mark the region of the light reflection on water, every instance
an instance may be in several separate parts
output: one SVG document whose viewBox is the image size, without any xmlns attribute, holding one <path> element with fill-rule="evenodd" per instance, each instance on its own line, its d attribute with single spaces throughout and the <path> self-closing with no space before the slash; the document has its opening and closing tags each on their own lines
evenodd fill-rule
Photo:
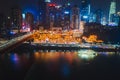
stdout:
<svg viewBox="0 0 120 80">
<path fill-rule="evenodd" d="M 69 51 L 58 51 L 52 50 L 50 51 L 46 50 L 42 51 L 44 50 L 40 50 L 33 53 L 34 54 L 26 53 L 20 53 L 22 54 L 12 53 L 4 54 L 0 56 L 1 60 L 4 60 L 2 61 L 6 60 L 12 62 L 10 63 L 15 63 L 13 64 L 18 66 L 20 64 L 24 65 L 25 64 L 30 61 L 30 58 L 32 58 L 32 60 L 37 62 L 42 61 L 48 62 L 51 61 L 56 62 L 61 59 L 65 59 L 64 60 L 69 62 L 71 65 L 73 62 L 77 62 L 78 63 L 85 60 L 86 61 L 90 61 L 92 60 L 99 55 L 110 56 L 110 55 L 114 55 L 116 53 L 114 52 L 96 52 L 92 50 L 85 50 L 71 51 L 67 50 Z"/>
<path fill-rule="evenodd" d="M 62 51 L 50 50 L 52 51 L 44 50 L 38 50 L 40 51 L 35 51 L 32 53 L 28 53 L 30 52 L 26 53 L 22 52 L 18 54 L 16 51 L 16 53 L 12 53 L 4 54 L 0 56 L 0 62 L 1 60 L 0 65 L 1 63 L 0 68 L 1 66 L 6 67 L 2 70 L 6 70 L 7 72 L 6 68 L 7 69 L 6 66 L 7 66 L 14 70 L 20 71 L 22 72 L 16 72 L 12 75 L 14 75 L 19 73 L 24 74 L 22 73 L 26 74 L 34 63 L 38 65 L 44 65 L 45 69 L 48 70 L 46 73 L 48 72 L 55 75 L 55 73 L 56 75 L 58 71 L 59 72 L 63 75 L 61 76 L 70 76 L 72 74 L 71 69 L 72 71 L 72 68 L 74 73 L 74 69 L 78 69 L 79 71 L 79 68 L 83 68 L 79 66 L 82 66 L 87 65 L 87 66 L 91 64 L 91 62 L 95 60 L 95 58 L 96 58 L 102 55 L 106 57 L 111 56 L 117 53 L 115 52 L 96 52 L 92 50 L 84 50 L 72 51 L 66 50 L 68 51 Z M 19 75 L 15 77 L 20 77 L 20 75 Z M 12 72 L 11 70 L 10 75 Z M 60 71 L 57 70 L 61 69 L 60 70 Z M 18 80 L 18 78 L 15 79 Z M 26 76 L 25 74 L 24 77 Z M 37 70 L 39 70 L 38 68 Z M 7 73 L 6 71 L 5 73 Z M 22 78 L 21 80 L 23 80 Z M 42 71 L 42 68 L 41 69 Z"/>
<path fill-rule="evenodd" d="M 18 69 L 24 66 L 28 65 L 28 64 L 30 60 L 29 61 L 30 57 L 30 54 L 26 53 L 20 53 L 22 54 L 14 53 L 7 53 L 9 54 L 4 54 L 0 56 L 1 63 L 2 61 L 4 64 L 9 66 L 14 69 Z"/>
<path fill-rule="evenodd" d="M 82 61 L 83 60 L 89 60 L 87 61 L 94 59 L 95 56 L 96 58 L 97 54 L 95 51 L 91 50 L 81 50 L 79 51 L 73 51 L 75 52 L 68 51 L 62 52 L 64 51 L 55 52 L 51 51 L 53 52 L 49 51 L 51 52 L 42 52 L 44 51 L 35 52 L 34 56 L 36 61 L 38 61 L 38 62 L 42 60 L 43 61 L 47 62 L 48 60 L 48 62 L 51 61 L 57 61 L 61 59 L 62 58 L 66 61 L 70 62 L 68 63 L 78 62 L 78 63 Z"/>
</svg>

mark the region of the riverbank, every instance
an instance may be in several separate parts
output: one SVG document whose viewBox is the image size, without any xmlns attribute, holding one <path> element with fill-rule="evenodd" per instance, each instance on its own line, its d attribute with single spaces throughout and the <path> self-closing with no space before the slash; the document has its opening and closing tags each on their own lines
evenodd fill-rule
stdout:
<svg viewBox="0 0 120 80">
<path fill-rule="evenodd" d="M 109 52 L 113 52 L 120 51 L 120 48 L 110 49 L 111 48 L 107 48 L 103 49 L 105 48 L 90 47 L 85 47 L 71 46 L 53 46 L 49 45 L 45 46 L 41 45 L 37 44 L 39 45 L 32 45 L 27 43 L 23 43 L 25 44 L 22 44 L 16 48 L 15 48 L 12 50 L 10 51 L 16 51 L 17 52 L 22 51 L 27 52 L 32 51 L 30 52 L 35 51 L 44 50 L 42 51 L 46 50 L 50 51 L 51 50 L 63 50 L 61 51 L 68 50 L 76 50 L 85 49 L 89 49 L 100 52 L 106 51 Z"/>
</svg>

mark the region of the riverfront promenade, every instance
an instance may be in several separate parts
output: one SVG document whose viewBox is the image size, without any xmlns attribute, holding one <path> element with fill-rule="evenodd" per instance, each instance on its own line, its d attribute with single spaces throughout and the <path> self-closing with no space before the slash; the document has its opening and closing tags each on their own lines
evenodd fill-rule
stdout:
<svg viewBox="0 0 120 80">
<path fill-rule="evenodd" d="M 35 41 L 28 43 L 30 42 L 25 42 L 32 38 L 35 38 L 32 36 L 36 36 L 35 35 L 39 33 L 37 32 L 33 32 L 35 31 L 31 32 L 30 32 L 22 36 L 17 37 L 5 42 L 1 44 L 0 45 L 0 53 L 4 52 L 2 51 L 7 51 L 10 47 L 10 49 L 14 49 L 15 48 L 21 44 L 25 44 L 30 45 L 27 47 L 32 46 L 34 46 L 34 48 L 45 49 L 61 49 L 59 48 L 66 49 L 82 49 L 80 48 L 85 49 L 92 49 L 99 50 L 97 49 L 101 50 L 101 51 L 106 49 L 107 50 L 120 50 L 120 45 L 118 44 L 111 44 L 97 43 L 54 43 L 46 41 L 44 42 L 33 42 Z"/>
</svg>

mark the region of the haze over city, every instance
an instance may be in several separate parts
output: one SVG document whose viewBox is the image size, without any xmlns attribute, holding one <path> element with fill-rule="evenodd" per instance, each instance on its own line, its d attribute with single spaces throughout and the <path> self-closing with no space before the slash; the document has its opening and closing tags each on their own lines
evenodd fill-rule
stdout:
<svg viewBox="0 0 120 80">
<path fill-rule="evenodd" d="M 100 80 L 120 80 L 120 0 L 14 0 L 10 1 L 6 0 L 2 0 L 0 3 L 0 80 Z"/>
</svg>

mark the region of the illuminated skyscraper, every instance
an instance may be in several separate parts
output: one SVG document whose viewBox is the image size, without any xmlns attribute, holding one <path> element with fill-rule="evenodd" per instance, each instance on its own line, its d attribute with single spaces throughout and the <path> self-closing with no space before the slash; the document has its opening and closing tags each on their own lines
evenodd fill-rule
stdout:
<svg viewBox="0 0 120 80">
<path fill-rule="evenodd" d="M 48 20 L 47 18 L 48 22 L 48 23 L 50 27 L 51 28 L 56 25 L 57 25 L 57 17 L 56 13 L 57 15 L 57 10 L 55 6 L 57 5 L 52 3 L 51 3 L 49 4 L 48 5 Z"/>
<path fill-rule="evenodd" d="M 32 29 L 33 28 L 34 18 L 32 13 L 27 12 L 26 15 L 25 19 L 26 23 L 26 27 Z"/>
<path fill-rule="evenodd" d="M 118 25 L 120 28 L 120 12 L 117 12 L 119 19 Z"/>
<path fill-rule="evenodd" d="M 113 19 L 112 15 L 116 13 L 116 2 L 117 1 L 113 0 L 110 5 L 109 16 L 109 23 L 112 22 L 112 17 Z"/>
<path fill-rule="evenodd" d="M 79 12 L 80 9 L 76 6 L 75 5 L 72 9 L 72 16 L 71 27 L 74 29 L 79 29 L 80 17 L 79 18 L 80 14 L 80 10 Z"/>
<path fill-rule="evenodd" d="M 84 21 L 88 22 L 89 21 L 90 9 L 90 0 L 81 0 L 81 20 Z"/>
</svg>

